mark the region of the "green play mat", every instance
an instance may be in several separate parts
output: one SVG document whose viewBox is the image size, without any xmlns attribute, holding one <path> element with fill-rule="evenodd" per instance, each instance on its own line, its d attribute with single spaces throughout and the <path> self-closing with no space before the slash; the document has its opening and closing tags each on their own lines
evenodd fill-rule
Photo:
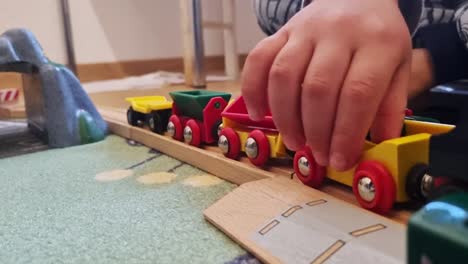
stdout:
<svg viewBox="0 0 468 264">
<path fill-rule="evenodd" d="M 63 149 L 49 150 L 0 160 L 0 263 L 225 263 L 245 254 L 244 250 L 207 222 L 203 217 L 202 211 L 230 191 L 236 186 L 179 161 L 143 146 L 129 144 L 125 139 L 110 135 L 106 140 L 98 143 Z M 251 259 L 242 263 L 253 263 Z"/>
</svg>

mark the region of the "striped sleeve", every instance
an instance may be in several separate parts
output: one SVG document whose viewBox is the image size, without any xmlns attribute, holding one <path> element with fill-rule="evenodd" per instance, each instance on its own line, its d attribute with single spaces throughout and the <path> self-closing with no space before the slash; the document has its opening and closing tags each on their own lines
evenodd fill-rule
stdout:
<svg viewBox="0 0 468 264">
<path fill-rule="evenodd" d="M 254 0 L 253 3 L 258 25 L 266 35 L 272 35 L 288 22 L 296 13 L 300 11 L 302 7 L 313 1 L 314 0 Z M 400 10 L 411 33 L 415 32 L 423 12 L 423 0 L 398 0 Z"/>
<path fill-rule="evenodd" d="M 455 13 L 455 19 L 457 30 L 457 32 L 460 38 L 463 42 L 466 48 L 468 49 L 468 1 L 464 1 L 458 8 Z"/>
</svg>

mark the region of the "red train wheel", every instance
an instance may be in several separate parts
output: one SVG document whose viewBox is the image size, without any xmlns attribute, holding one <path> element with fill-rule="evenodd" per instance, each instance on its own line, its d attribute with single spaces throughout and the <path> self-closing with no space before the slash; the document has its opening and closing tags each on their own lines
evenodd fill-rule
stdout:
<svg viewBox="0 0 468 264">
<path fill-rule="evenodd" d="M 354 174 L 353 185 L 353 191 L 358 201 L 362 207 L 381 214 L 387 213 L 393 206 L 396 196 L 396 189 L 394 181 L 391 175 L 383 165 L 375 161 L 365 161 L 360 163 Z"/>
<path fill-rule="evenodd" d="M 253 130 L 249 135 L 248 139 L 247 139 L 245 147 L 245 151 L 251 163 L 259 167 L 264 165 L 268 161 L 270 154 L 270 148 L 269 143 L 267 138 L 263 132 L 259 130 Z"/>
<path fill-rule="evenodd" d="M 318 165 L 315 160 L 309 147 L 307 147 L 302 150 L 296 152 L 294 156 L 294 160 L 293 162 L 294 166 L 294 170 L 297 176 L 302 183 L 313 188 L 317 188 L 321 186 L 325 177 L 326 171 L 324 167 Z"/>
<path fill-rule="evenodd" d="M 239 138 L 237 134 L 233 129 L 228 127 L 221 130 L 220 134 L 219 132 L 218 146 L 225 156 L 231 159 L 237 159 L 240 153 L 240 142 Z"/>
<path fill-rule="evenodd" d="M 184 127 L 183 135 L 185 143 L 189 144 L 193 146 L 198 147 L 201 145 L 201 130 L 199 126 L 195 120 L 191 119 L 186 123 L 185 129 Z"/>
<path fill-rule="evenodd" d="M 181 121 L 179 117 L 175 115 L 172 115 L 169 119 L 168 125 L 167 126 L 167 130 L 170 136 L 175 139 L 180 141 L 183 137 L 183 133 Z"/>
</svg>

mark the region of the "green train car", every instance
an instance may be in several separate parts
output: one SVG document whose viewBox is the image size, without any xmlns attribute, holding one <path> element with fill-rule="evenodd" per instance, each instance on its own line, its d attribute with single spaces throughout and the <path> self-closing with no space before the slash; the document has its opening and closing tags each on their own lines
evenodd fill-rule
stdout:
<svg viewBox="0 0 468 264">
<path fill-rule="evenodd" d="M 428 203 L 411 217 L 408 224 L 407 251 L 408 264 L 434 264 L 441 263 L 445 264 L 454 263 L 468 263 L 468 192 L 455 192 Z"/>
</svg>

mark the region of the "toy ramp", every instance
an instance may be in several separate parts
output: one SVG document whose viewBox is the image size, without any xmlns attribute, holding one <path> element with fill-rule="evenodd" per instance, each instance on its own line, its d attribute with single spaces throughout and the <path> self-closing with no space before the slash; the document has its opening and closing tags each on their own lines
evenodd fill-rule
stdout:
<svg viewBox="0 0 468 264">
<path fill-rule="evenodd" d="M 51 62 L 44 54 L 38 42 L 31 32 L 23 29 L 14 29 L 6 32 L 0 36 L 0 71 L 16 72 L 23 73 L 23 83 L 26 111 L 28 118 L 28 124 L 32 132 L 39 135 L 52 147 L 63 147 L 88 143 L 98 141 L 104 138 L 107 131 L 107 125 L 101 117 L 88 96 L 84 91 L 79 81 L 72 72 L 64 66 Z"/>
<path fill-rule="evenodd" d="M 280 177 L 255 181 L 244 184 L 216 202 L 203 212 L 207 220 L 264 262 L 269 263 L 292 263 L 296 264 L 323 263 L 342 263 L 346 264 L 355 263 L 363 264 L 386 263 L 405 263 L 405 256 L 406 226 L 384 217 L 348 203 L 284 177 Z"/>
</svg>

